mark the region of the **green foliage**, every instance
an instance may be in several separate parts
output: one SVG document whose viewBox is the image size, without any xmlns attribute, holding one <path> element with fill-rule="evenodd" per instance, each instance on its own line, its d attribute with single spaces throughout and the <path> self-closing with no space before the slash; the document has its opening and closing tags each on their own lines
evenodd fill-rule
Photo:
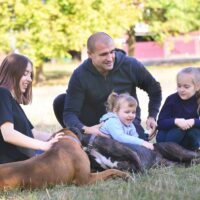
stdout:
<svg viewBox="0 0 200 200">
<path fill-rule="evenodd" d="M 75 50 L 80 51 L 86 43 L 88 36 L 92 33 L 98 31 L 105 31 L 114 36 L 121 36 L 124 31 L 129 28 L 130 24 L 136 20 L 134 12 L 132 10 L 134 6 L 130 0 L 114 0 L 110 1 L 104 0 L 79 0 L 81 1 L 73 0 L 49 0 L 45 1 L 37 0 L 32 1 L 26 0 L 14 0 L 8 1 L 0 0 L 0 27 L 4 27 L 0 31 L 0 37 L 4 43 L 0 43 L 0 47 L 5 51 L 9 51 L 11 38 L 13 41 L 13 50 L 15 47 L 22 53 L 28 55 L 32 59 L 36 66 L 41 66 L 46 58 L 59 57 L 59 58 L 68 56 L 67 52 L 70 50 Z"/>
<path fill-rule="evenodd" d="M 156 0 L 158 1 L 150 0 L 146 0 L 144 4 L 143 13 L 143 18 L 142 20 L 149 24 L 152 33 L 156 34 L 157 38 L 157 40 L 163 39 L 168 35 L 174 35 L 178 33 L 186 33 L 192 31 L 198 30 L 200 26 L 200 16 L 199 12 L 200 8 L 200 1 L 198 0 Z"/>
<path fill-rule="evenodd" d="M 71 50 L 81 51 L 86 44 L 87 39 L 93 32 L 102 31 L 106 32 L 114 37 L 121 37 L 127 31 L 133 35 L 132 27 L 139 21 L 143 21 L 150 25 L 151 31 L 159 40 L 168 34 L 184 33 L 189 31 L 196 30 L 200 27 L 200 0 L 144 0 L 85 0 L 48 0 L 44 1 L 40 0 L 0 0 L 0 52 L 9 52 L 16 49 L 20 52 L 30 57 L 36 67 L 42 68 L 44 61 L 48 58 L 65 58 L 69 56 L 68 51 Z"/>
</svg>

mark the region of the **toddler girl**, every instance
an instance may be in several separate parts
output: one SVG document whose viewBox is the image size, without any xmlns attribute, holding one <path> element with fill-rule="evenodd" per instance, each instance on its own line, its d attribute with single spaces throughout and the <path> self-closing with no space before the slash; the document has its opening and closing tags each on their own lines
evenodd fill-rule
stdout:
<svg viewBox="0 0 200 200">
<path fill-rule="evenodd" d="M 107 114 L 103 115 L 99 122 L 103 124 L 101 125 L 100 131 L 111 136 L 113 139 L 123 143 L 134 144 L 145 146 L 146 148 L 153 149 L 153 144 L 150 143 L 139 138 L 138 139 L 138 134 L 133 124 L 133 120 L 135 119 L 136 113 L 137 102 L 134 97 L 130 96 L 128 93 L 118 94 L 114 92 L 112 92 L 109 96 L 108 98 L 106 107 L 108 112 Z"/>
</svg>

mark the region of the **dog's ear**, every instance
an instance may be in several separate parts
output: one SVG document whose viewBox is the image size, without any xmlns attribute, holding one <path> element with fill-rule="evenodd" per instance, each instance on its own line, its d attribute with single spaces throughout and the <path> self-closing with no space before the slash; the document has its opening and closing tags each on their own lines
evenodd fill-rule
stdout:
<svg viewBox="0 0 200 200">
<path fill-rule="evenodd" d="M 75 127 L 69 127 L 69 130 L 73 132 L 79 139 L 81 142 L 83 137 L 83 132 L 79 129 Z"/>
</svg>

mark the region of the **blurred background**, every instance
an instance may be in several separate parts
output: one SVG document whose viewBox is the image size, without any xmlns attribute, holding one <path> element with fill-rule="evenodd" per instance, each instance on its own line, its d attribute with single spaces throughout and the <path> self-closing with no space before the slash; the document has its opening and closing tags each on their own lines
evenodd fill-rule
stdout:
<svg viewBox="0 0 200 200">
<path fill-rule="evenodd" d="M 7 54 L 12 52 L 24 54 L 30 58 L 34 65 L 34 75 L 33 100 L 32 104 L 23 107 L 32 124 L 41 130 L 52 132 L 57 131 L 61 128 L 55 118 L 52 105 L 54 99 L 57 95 L 66 91 L 71 73 L 87 57 L 86 46 L 87 39 L 93 32 L 104 31 L 114 38 L 117 47 L 124 49 L 129 56 L 135 57 L 141 61 L 161 84 L 163 95 L 163 102 L 168 95 L 176 91 L 176 75 L 179 70 L 186 66 L 200 67 L 200 0 L 0 0 L 0 63 Z M 68 187 L 61 186 L 33 191 L 19 190 L 8 192 L 0 192 L 0 199 L 41 200 L 52 199 L 69 200 L 120 199 L 140 199 L 144 200 L 155 199 L 161 200 L 180 199 L 198 200 L 200 191 L 199 183 L 200 177 L 200 168 L 195 165 L 190 168 L 181 167 L 156 169 L 143 174 L 133 174 L 133 179 L 127 182 L 117 179 L 99 183 L 93 186 L 77 187 L 73 185 Z M 140 105 L 142 109 L 142 121 L 144 128 L 148 110 L 148 97 L 143 91 L 138 90 Z"/>
<path fill-rule="evenodd" d="M 41 128 L 57 129 L 59 126 L 55 120 L 52 108 L 53 99 L 60 93 L 65 92 L 69 78 L 74 69 L 87 57 L 86 46 L 87 38 L 93 33 L 99 31 L 104 31 L 113 37 L 118 48 L 124 49 L 129 56 L 133 56 L 140 60 L 151 72 L 161 84 L 163 89 L 163 99 L 176 89 L 175 78 L 176 73 L 181 67 L 190 65 L 195 66 L 199 66 L 200 54 L 200 0 L 109 0 L 4 0 L 0 0 L 0 61 L 9 53 L 14 52 L 26 55 L 33 61 L 35 74 L 34 81 L 34 98 L 31 106 L 25 106 L 25 109 L 31 121 Z M 147 107 L 147 98 L 143 92 L 139 91 L 140 98 L 142 109 L 142 115 L 146 119 Z"/>
</svg>

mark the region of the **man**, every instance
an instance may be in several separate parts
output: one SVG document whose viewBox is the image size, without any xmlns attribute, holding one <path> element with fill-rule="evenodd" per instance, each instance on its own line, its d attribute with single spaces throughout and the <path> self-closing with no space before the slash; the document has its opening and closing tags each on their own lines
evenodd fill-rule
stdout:
<svg viewBox="0 0 200 200">
<path fill-rule="evenodd" d="M 57 97 L 54 102 L 54 112 L 61 125 L 67 127 L 76 127 L 83 130 L 87 134 L 93 134 L 97 135 L 102 134 L 99 129 L 100 127 L 99 120 L 102 115 L 106 113 L 105 103 L 109 94 L 113 91 L 120 93 L 128 92 L 137 99 L 136 88 L 137 87 L 146 91 L 149 97 L 149 115 L 146 122 L 147 129 L 156 129 L 156 118 L 161 102 L 161 88 L 159 84 L 139 61 L 131 57 L 126 56 L 124 51 L 115 48 L 113 39 L 107 34 L 103 32 L 97 32 L 89 37 L 87 42 L 88 56 L 89 58 L 82 63 L 73 73 L 69 82 L 67 93 Z M 140 124 L 141 123 L 140 114 L 140 108 L 138 105 L 136 116 L 134 123 L 140 138 L 147 139 L 144 133 L 144 130 Z M 64 103 L 64 111 L 63 108 L 63 101 Z"/>
</svg>

